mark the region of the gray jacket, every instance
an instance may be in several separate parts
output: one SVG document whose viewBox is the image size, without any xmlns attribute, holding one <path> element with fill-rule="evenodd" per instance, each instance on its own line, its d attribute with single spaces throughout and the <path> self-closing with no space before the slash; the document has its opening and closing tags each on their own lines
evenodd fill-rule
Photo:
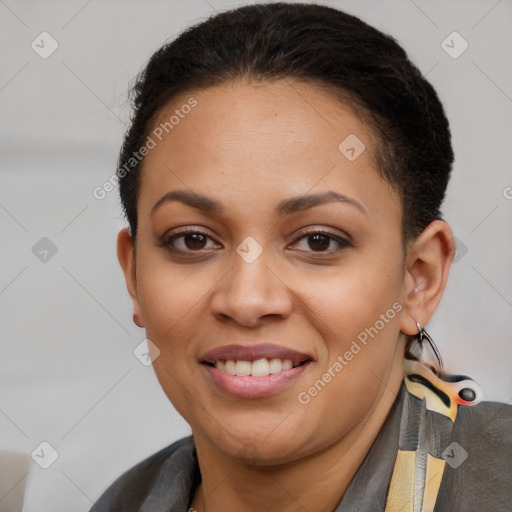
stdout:
<svg viewBox="0 0 512 512">
<path fill-rule="evenodd" d="M 446 461 L 436 498 L 434 512 L 512 512 L 512 405 L 495 402 L 481 402 L 471 407 L 459 406 L 455 421 L 427 408 L 426 402 L 414 395 L 403 385 L 377 438 L 334 512 L 383 512 L 394 508 L 386 504 L 395 462 L 399 451 L 415 450 L 426 458 L 427 453 Z M 177 441 L 142 461 L 121 475 L 100 497 L 89 512 L 187 512 L 201 477 L 193 438 L 191 436 Z M 420 496 L 406 509 L 414 512 L 423 510 Z"/>
</svg>

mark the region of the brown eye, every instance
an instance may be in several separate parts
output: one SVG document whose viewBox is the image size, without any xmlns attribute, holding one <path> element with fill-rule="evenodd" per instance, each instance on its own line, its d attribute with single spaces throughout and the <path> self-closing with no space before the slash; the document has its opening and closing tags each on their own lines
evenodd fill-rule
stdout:
<svg viewBox="0 0 512 512">
<path fill-rule="evenodd" d="M 321 233 L 317 233 L 312 235 L 308 235 L 309 243 L 309 247 L 316 251 L 317 250 L 323 251 L 323 250 L 328 248 L 332 239 L 329 237 Z"/>
<path fill-rule="evenodd" d="M 205 248 L 204 247 L 207 237 L 200 233 L 190 233 L 192 234 L 187 234 L 183 236 L 184 243 L 189 249 L 194 250 Z"/>
<path fill-rule="evenodd" d="M 351 246 L 351 244 L 345 239 L 339 236 L 329 232 L 316 230 L 304 233 L 293 245 L 298 245 L 301 240 L 307 241 L 307 247 L 300 249 L 307 252 L 326 253 L 330 253 L 342 250 L 344 248 Z M 332 242 L 339 247 L 338 248 L 330 249 L 328 248 L 333 245 Z"/>
<path fill-rule="evenodd" d="M 170 251 L 178 253 L 199 252 L 205 249 L 208 249 L 207 245 L 209 240 L 213 240 L 210 236 L 200 231 L 188 228 L 182 231 L 165 236 L 160 242 L 160 246 L 168 248 Z"/>
</svg>

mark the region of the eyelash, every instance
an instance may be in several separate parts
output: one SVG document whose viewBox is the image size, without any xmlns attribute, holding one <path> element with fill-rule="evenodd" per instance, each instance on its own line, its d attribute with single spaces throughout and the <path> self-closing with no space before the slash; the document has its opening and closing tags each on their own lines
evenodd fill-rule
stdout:
<svg viewBox="0 0 512 512">
<path fill-rule="evenodd" d="M 166 248 L 172 252 L 184 254 L 189 253 L 199 253 L 205 249 L 200 249 L 196 251 L 192 250 L 187 250 L 177 249 L 171 245 L 178 239 L 190 234 L 199 234 L 213 240 L 213 238 L 201 231 L 191 228 L 187 228 L 168 236 L 164 237 L 160 242 L 160 246 Z M 305 251 L 307 252 L 311 252 L 316 255 L 323 254 L 332 255 L 333 252 L 338 252 L 353 245 L 344 238 L 327 231 L 320 229 L 304 231 L 292 245 L 293 245 L 304 238 L 318 234 L 323 235 L 336 242 L 340 247 L 339 249 L 334 251 L 330 250 L 324 251 Z"/>
</svg>

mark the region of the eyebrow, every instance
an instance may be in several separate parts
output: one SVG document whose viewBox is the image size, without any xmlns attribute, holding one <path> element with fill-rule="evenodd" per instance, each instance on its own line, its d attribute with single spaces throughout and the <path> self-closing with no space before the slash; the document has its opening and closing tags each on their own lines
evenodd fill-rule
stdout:
<svg viewBox="0 0 512 512">
<path fill-rule="evenodd" d="M 353 206 L 368 216 L 368 213 L 362 204 L 352 198 L 334 191 L 328 191 L 321 193 L 297 196 L 286 199 L 277 204 L 275 211 L 278 215 L 283 216 L 310 209 L 316 206 L 328 203 L 337 202 L 348 204 Z M 220 215 L 225 211 L 221 203 L 213 199 L 200 194 L 183 190 L 175 190 L 167 193 L 160 198 L 153 206 L 150 214 L 152 215 L 162 204 L 173 201 L 178 201 L 193 208 L 209 213 Z"/>
</svg>

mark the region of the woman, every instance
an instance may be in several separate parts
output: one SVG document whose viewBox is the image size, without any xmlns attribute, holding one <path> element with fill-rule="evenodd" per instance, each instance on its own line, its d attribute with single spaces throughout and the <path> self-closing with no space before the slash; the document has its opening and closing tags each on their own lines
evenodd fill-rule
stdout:
<svg viewBox="0 0 512 512">
<path fill-rule="evenodd" d="M 453 162 L 449 126 L 438 96 L 395 40 L 342 11 L 318 5 L 277 3 L 247 6 L 213 16 L 155 52 L 134 87 L 134 115 L 120 154 L 118 173 L 121 199 L 130 226 L 118 234 L 118 255 L 133 304 L 134 323 L 146 330 L 156 375 L 169 400 L 191 426 L 193 436 L 175 442 L 130 469 L 106 490 L 92 511 L 354 511 L 459 511 L 511 510 L 512 406 L 481 401 L 480 388 L 468 377 L 445 374 L 435 345 L 424 329 L 441 300 L 455 250 L 452 231 L 439 214 Z"/>
</svg>

